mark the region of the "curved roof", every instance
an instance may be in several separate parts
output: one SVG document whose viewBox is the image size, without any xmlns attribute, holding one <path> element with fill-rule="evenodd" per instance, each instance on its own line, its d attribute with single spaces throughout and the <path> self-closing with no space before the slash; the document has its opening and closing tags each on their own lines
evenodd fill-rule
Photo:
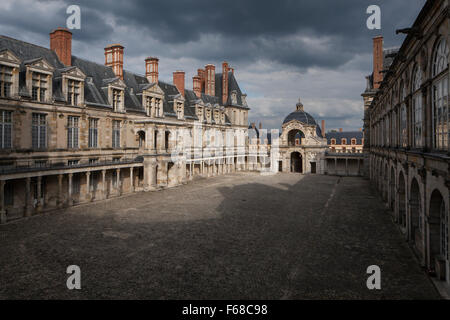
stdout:
<svg viewBox="0 0 450 320">
<path fill-rule="evenodd" d="M 314 118 L 308 113 L 302 110 L 296 110 L 288 115 L 284 120 L 283 123 L 284 124 L 290 121 L 295 120 L 310 125 L 316 125 L 316 132 L 319 137 L 322 137 L 322 134 L 320 126 L 318 126 Z"/>
</svg>

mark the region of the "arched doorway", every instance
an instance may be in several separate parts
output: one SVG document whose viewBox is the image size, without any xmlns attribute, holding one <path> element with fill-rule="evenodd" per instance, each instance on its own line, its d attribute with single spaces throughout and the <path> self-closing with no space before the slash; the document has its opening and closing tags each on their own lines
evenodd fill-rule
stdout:
<svg viewBox="0 0 450 320">
<path fill-rule="evenodd" d="M 302 172 L 302 157 L 300 153 L 298 152 L 292 152 L 291 155 L 291 172 L 303 173 Z"/>
<path fill-rule="evenodd" d="M 291 146 L 301 145 L 302 143 L 302 139 L 306 137 L 305 136 L 303 132 L 301 130 L 297 129 L 292 129 L 294 130 L 289 131 L 288 136 L 288 145 Z"/>
<path fill-rule="evenodd" d="M 416 247 L 420 248 L 420 243 L 416 243 L 416 240 L 420 242 L 420 231 L 422 228 L 421 213 L 420 215 L 421 209 L 420 192 L 419 185 L 416 179 L 414 178 L 411 184 L 410 199 L 409 206 L 410 204 L 410 215 L 409 224 L 410 230 L 409 235 L 409 239 L 413 241 Z"/>
<path fill-rule="evenodd" d="M 143 148 L 145 145 L 145 132 L 141 130 L 139 131 L 138 131 L 139 147 L 139 148 Z"/>
<path fill-rule="evenodd" d="M 390 187 L 390 207 L 393 212 L 395 212 L 395 200 L 396 196 L 395 189 L 395 171 L 393 167 L 391 168 Z"/>
<path fill-rule="evenodd" d="M 406 231 L 406 202 L 405 181 L 403 173 L 403 172 L 400 172 L 398 186 L 398 197 L 399 201 L 398 206 L 398 222 L 402 228 Z"/>
<path fill-rule="evenodd" d="M 430 206 L 428 223 L 429 233 L 429 263 L 430 271 L 435 272 L 437 277 L 442 280 L 446 280 L 448 277 L 446 267 L 446 260 L 448 260 L 448 240 L 449 242 L 448 233 L 448 210 L 446 210 L 444 200 L 441 194 L 437 189 L 432 194 L 430 200 Z"/>
</svg>

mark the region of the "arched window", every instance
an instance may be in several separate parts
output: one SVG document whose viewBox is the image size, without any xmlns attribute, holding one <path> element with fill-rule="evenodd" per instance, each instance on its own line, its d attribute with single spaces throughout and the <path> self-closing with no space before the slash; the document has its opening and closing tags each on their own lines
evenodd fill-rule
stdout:
<svg viewBox="0 0 450 320">
<path fill-rule="evenodd" d="M 334 139 L 331 139 L 331 144 L 334 145 L 336 144 L 336 139 L 332 138 Z"/>
<path fill-rule="evenodd" d="M 433 105 L 432 109 L 433 113 L 433 139 L 434 148 L 440 150 L 448 150 L 449 146 L 450 133 L 449 128 L 450 123 L 448 107 L 448 61 L 449 49 L 445 38 L 442 38 L 436 47 L 433 56 L 433 84 L 432 89 L 433 93 L 432 97 L 433 101 Z"/>
<path fill-rule="evenodd" d="M 342 138 L 341 140 L 341 144 L 344 145 L 348 144 L 347 143 L 347 139 L 346 138 Z"/>
<path fill-rule="evenodd" d="M 404 84 L 405 83 L 402 83 L 401 88 L 401 96 L 400 117 L 400 132 L 399 136 L 400 140 L 400 144 L 403 148 L 407 146 L 407 130 L 406 123 L 407 125 L 406 116 L 406 101 L 405 103 L 406 95 L 406 88 Z"/>
<path fill-rule="evenodd" d="M 422 72 L 419 66 L 417 66 L 414 73 L 412 87 L 413 99 L 412 97 L 413 125 L 413 147 L 422 147 L 422 94 L 420 89 L 422 84 Z"/>
<path fill-rule="evenodd" d="M 356 145 L 356 140 L 357 139 L 353 138 L 352 137 L 351 142 L 352 145 Z"/>
</svg>

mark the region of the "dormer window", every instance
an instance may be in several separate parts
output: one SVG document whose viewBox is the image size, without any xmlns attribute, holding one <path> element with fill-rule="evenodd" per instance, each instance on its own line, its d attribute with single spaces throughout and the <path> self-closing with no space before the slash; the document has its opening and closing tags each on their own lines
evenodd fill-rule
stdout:
<svg viewBox="0 0 450 320">
<path fill-rule="evenodd" d="M 183 119 L 184 115 L 183 104 L 178 102 L 175 102 L 175 107 L 176 111 L 175 109 L 177 115 L 177 119 Z"/>
<path fill-rule="evenodd" d="M 352 146 L 353 145 L 356 145 L 356 139 L 353 138 L 351 141 Z"/>
<path fill-rule="evenodd" d="M 197 107 L 197 116 L 200 121 L 204 120 L 203 119 L 203 108 L 201 107 Z"/>
<path fill-rule="evenodd" d="M 12 67 L 4 66 L 0 66 L 0 96 L 3 97 L 11 97 L 13 79 L 12 81 L 13 72 L 13 68 Z"/>
<path fill-rule="evenodd" d="M 331 144 L 334 145 L 336 144 L 336 140 L 334 139 L 335 138 L 331 139 Z"/>
<path fill-rule="evenodd" d="M 81 86 L 79 81 L 71 80 L 69 80 L 68 83 L 68 93 L 67 100 L 70 106 L 71 105 L 76 106 L 79 104 L 80 98 L 80 91 Z"/>
<path fill-rule="evenodd" d="M 343 138 L 341 140 L 341 144 L 344 145 L 348 144 L 347 143 L 347 139 Z"/>
<path fill-rule="evenodd" d="M 225 122 L 225 113 L 223 112 L 221 112 L 221 123 L 224 124 Z"/>
<path fill-rule="evenodd" d="M 145 104 L 144 102 L 146 112 L 147 114 L 147 116 L 153 116 L 152 107 L 152 97 L 148 96 L 145 96 Z"/>
<path fill-rule="evenodd" d="M 123 104 L 122 98 L 122 94 L 123 94 L 122 90 L 114 89 L 112 89 L 112 102 L 113 110 L 116 111 L 121 111 L 122 109 L 122 102 Z"/>
<path fill-rule="evenodd" d="M 47 101 L 48 83 L 48 75 L 39 73 L 37 72 L 33 72 L 32 77 L 32 100 L 36 101 L 43 102 Z"/>
</svg>

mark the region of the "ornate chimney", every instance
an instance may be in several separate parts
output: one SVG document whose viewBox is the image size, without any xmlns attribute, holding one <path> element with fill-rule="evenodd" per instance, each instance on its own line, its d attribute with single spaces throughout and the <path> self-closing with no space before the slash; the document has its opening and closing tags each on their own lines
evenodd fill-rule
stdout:
<svg viewBox="0 0 450 320">
<path fill-rule="evenodd" d="M 225 105 L 227 101 L 228 97 L 228 73 L 229 67 L 227 62 L 225 60 L 222 64 L 222 104 Z"/>
<path fill-rule="evenodd" d="M 201 79 L 199 75 L 193 77 L 193 90 L 197 97 L 200 98 L 201 96 Z"/>
<path fill-rule="evenodd" d="M 383 69 L 383 38 L 382 36 L 378 36 L 374 38 L 373 39 L 373 85 L 374 89 L 378 89 L 380 87 L 380 83 L 383 79 L 383 75 L 381 72 Z"/>
<path fill-rule="evenodd" d="M 146 74 L 145 72 L 146 77 L 150 83 L 157 83 L 158 81 L 158 76 L 159 74 L 158 69 L 158 65 L 159 59 L 155 57 L 147 57 L 145 60 L 146 70 Z"/>
<path fill-rule="evenodd" d="M 113 44 L 108 46 L 104 49 L 105 51 L 105 65 L 108 66 L 112 67 L 113 70 L 116 76 L 123 80 L 123 53 L 124 47 L 119 44 Z"/>
<path fill-rule="evenodd" d="M 206 94 L 211 96 L 215 96 L 215 66 L 212 64 L 207 64 L 205 67 L 206 76 L 205 87 L 205 92 Z"/>
</svg>

